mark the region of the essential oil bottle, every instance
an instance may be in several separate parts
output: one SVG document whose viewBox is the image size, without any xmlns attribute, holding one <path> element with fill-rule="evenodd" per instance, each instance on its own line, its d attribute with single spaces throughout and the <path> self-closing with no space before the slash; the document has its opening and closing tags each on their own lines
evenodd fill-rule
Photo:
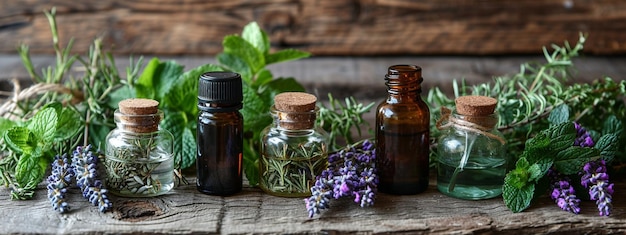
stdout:
<svg viewBox="0 0 626 235">
<path fill-rule="evenodd" d="M 471 200 L 475 200 L 491 198 L 501 195 L 507 166 L 506 147 L 506 142 L 503 136 L 495 127 L 498 122 L 498 115 L 494 112 L 497 102 L 494 98 L 482 96 L 462 96 L 455 100 L 456 108 L 454 112 L 446 109 L 442 110 L 442 116 L 436 127 L 443 131 L 438 141 L 437 178 L 437 187 L 439 191 L 446 195 L 457 198 Z"/>
<path fill-rule="evenodd" d="M 201 75 L 199 79 L 198 102 L 199 114 L 197 128 L 197 189 L 203 193 L 213 195 L 232 195 L 242 190 L 242 165 L 243 143 L 243 117 L 239 110 L 243 107 L 242 82 L 240 74 L 229 72 L 208 72 Z"/>
<path fill-rule="evenodd" d="M 389 67 L 385 77 L 388 94 L 387 99 L 378 106 L 376 117 L 377 164 L 379 171 L 380 182 L 378 188 L 380 192 L 400 195 L 415 194 L 425 191 L 429 182 L 429 135 L 430 115 L 429 106 L 420 98 L 422 77 L 420 67 L 413 65 L 395 65 Z"/>
<path fill-rule="evenodd" d="M 274 122 L 261 132 L 262 140 L 262 154 L 259 165 L 260 177 L 259 185 L 262 190 L 271 195 L 285 197 L 303 197 L 311 195 L 311 190 L 316 178 L 328 165 L 327 141 L 328 137 L 324 130 L 316 126 L 317 113 L 319 109 L 316 105 L 317 98 L 313 95 L 301 92 L 285 92 L 275 96 L 271 112 Z"/>
<path fill-rule="evenodd" d="M 117 127 L 106 136 L 105 161 L 107 176 L 106 181 L 107 187 L 110 192 L 119 196 L 130 197 L 150 197 L 164 194 L 170 191 L 174 185 L 173 135 L 165 129 L 159 129 L 159 124 L 163 117 L 163 113 L 158 108 L 158 102 L 150 99 L 127 99 L 119 102 L 119 109 L 115 111 L 114 117 Z"/>
</svg>

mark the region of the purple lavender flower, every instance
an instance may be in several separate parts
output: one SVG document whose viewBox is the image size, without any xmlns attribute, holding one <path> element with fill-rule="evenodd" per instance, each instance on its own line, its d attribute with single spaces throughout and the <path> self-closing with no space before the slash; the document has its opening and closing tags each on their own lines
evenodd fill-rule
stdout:
<svg viewBox="0 0 626 235">
<path fill-rule="evenodd" d="M 91 145 L 85 146 L 87 147 L 78 146 L 73 153 L 72 163 L 74 167 L 76 175 L 76 181 L 82 192 L 83 197 L 89 200 L 89 202 L 98 207 L 101 212 L 104 212 L 112 208 L 112 204 L 108 198 L 107 191 L 103 186 L 102 182 L 98 178 L 98 161 L 99 163 L 98 155 L 93 153 L 91 150 Z"/>
<path fill-rule="evenodd" d="M 577 132 L 576 138 L 574 141 L 574 146 L 587 147 L 593 147 L 595 144 L 588 131 L 578 123 L 574 122 L 574 125 Z"/>
<path fill-rule="evenodd" d="M 611 212 L 612 208 L 612 204 L 613 184 L 609 184 L 609 177 L 606 171 L 606 164 L 604 160 L 600 159 L 601 160 L 588 162 L 583 168 L 583 175 L 581 178 L 581 183 L 584 187 L 589 189 L 590 199 L 595 200 L 600 216 L 609 216 Z"/>
<path fill-rule="evenodd" d="M 62 213 L 68 212 L 70 209 L 69 204 L 65 201 L 65 196 L 67 192 L 67 188 L 70 186 L 74 173 L 73 169 L 68 161 L 67 155 L 65 154 L 61 156 L 57 155 L 52 163 L 52 169 L 50 174 L 47 179 L 48 183 L 47 186 L 48 193 L 48 197 L 54 209 Z"/>
<path fill-rule="evenodd" d="M 559 207 L 565 211 L 571 212 L 577 214 L 581 211 L 579 205 L 581 200 L 576 197 L 575 189 L 571 185 L 568 178 L 563 176 L 551 168 L 548 173 L 551 183 L 551 198 L 556 202 Z"/>
<path fill-rule="evenodd" d="M 349 147 L 329 156 L 329 167 L 317 176 L 315 185 L 311 188 L 312 196 L 304 200 L 310 217 L 320 213 L 322 209 L 327 209 L 331 198 L 337 199 L 348 196 L 354 196 L 354 201 L 362 207 L 374 205 L 375 193 L 377 191 L 378 177 L 375 173 L 375 152 L 373 143 L 366 139 L 362 144 Z"/>
</svg>

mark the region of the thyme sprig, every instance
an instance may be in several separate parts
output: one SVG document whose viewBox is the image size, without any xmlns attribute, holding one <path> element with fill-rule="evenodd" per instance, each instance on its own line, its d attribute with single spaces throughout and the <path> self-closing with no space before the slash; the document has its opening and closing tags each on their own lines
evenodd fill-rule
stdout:
<svg viewBox="0 0 626 235">
<path fill-rule="evenodd" d="M 318 125 L 329 133 L 329 148 L 331 152 L 337 151 L 347 146 L 355 143 L 354 139 L 356 138 L 362 137 L 362 125 L 369 125 L 369 123 L 363 119 L 363 115 L 369 112 L 375 103 L 371 103 L 366 105 L 356 101 L 355 97 L 347 97 L 343 100 L 346 105 L 342 104 L 329 93 L 328 95 L 329 101 L 329 105 L 328 107 L 322 104 L 319 105 L 319 116 L 317 120 Z M 355 130 L 357 135 L 355 136 L 354 135 Z"/>
</svg>

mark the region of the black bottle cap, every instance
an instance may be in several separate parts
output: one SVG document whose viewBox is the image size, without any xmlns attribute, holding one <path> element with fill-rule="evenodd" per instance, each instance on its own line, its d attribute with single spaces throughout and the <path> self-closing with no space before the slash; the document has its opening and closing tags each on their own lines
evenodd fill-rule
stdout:
<svg viewBox="0 0 626 235">
<path fill-rule="evenodd" d="M 242 94 L 242 81 L 241 77 L 238 73 L 230 72 L 206 72 L 200 76 L 198 86 L 198 108 L 205 111 L 219 111 L 224 112 L 242 109 L 243 92 Z"/>
</svg>

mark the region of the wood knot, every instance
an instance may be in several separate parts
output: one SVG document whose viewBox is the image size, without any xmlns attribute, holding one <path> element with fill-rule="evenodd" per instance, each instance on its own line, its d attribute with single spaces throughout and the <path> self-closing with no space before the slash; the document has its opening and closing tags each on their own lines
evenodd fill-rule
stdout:
<svg viewBox="0 0 626 235">
<path fill-rule="evenodd" d="M 163 210 L 157 205 L 151 202 L 145 201 L 126 201 L 122 202 L 117 202 L 116 204 L 117 218 L 118 220 L 134 222 L 148 220 L 163 214 Z"/>
</svg>

